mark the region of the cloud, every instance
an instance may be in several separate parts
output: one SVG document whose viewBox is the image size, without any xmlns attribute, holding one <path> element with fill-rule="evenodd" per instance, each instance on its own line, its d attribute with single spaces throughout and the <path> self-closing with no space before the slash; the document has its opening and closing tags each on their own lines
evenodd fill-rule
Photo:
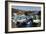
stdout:
<svg viewBox="0 0 46 34">
<path fill-rule="evenodd" d="M 25 10 L 37 11 L 40 11 L 41 9 L 41 7 L 29 6 L 13 6 L 14 9 Z"/>
</svg>

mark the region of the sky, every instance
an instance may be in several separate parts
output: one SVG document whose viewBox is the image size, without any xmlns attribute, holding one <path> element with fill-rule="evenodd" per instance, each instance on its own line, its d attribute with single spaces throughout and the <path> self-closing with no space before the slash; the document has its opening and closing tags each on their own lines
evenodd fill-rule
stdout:
<svg viewBox="0 0 46 34">
<path fill-rule="evenodd" d="M 24 10 L 26 10 L 29 11 L 27 10 L 32 11 L 40 11 L 41 9 L 41 7 L 29 6 L 11 6 L 15 9 Z"/>
</svg>

